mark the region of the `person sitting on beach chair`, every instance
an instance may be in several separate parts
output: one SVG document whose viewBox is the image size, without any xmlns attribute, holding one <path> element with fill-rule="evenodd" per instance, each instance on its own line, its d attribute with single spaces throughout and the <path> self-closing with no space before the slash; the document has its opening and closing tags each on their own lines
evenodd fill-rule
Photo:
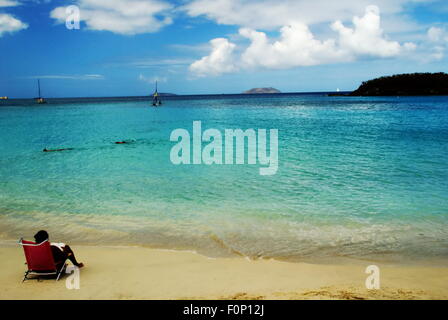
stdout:
<svg viewBox="0 0 448 320">
<path fill-rule="evenodd" d="M 51 250 L 55 261 L 64 261 L 69 260 L 77 267 L 81 268 L 85 265 L 83 263 L 79 263 L 76 259 L 74 253 L 69 246 L 63 243 L 50 243 Z M 37 245 L 49 239 L 49 235 L 45 230 L 41 230 L 34 235 L 35 240 Z"/>
</svg>

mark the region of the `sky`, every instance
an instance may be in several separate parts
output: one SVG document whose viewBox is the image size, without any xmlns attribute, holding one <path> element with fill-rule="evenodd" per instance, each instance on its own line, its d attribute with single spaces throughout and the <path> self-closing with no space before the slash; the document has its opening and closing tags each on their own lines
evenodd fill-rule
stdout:
<svg viewBox="0 0 448 320">
<path fill-rule="evenodd" d="M 347 91 L 356 89 L 362 82 L 380 76 L 401 73 L 424 72 L 448 72 L 448 0 L 183 0 L 0 0 L 0 95 L 12 98 L 31 98 L 37 96 L 37 78 L 41 81 L 43 97 L 141 96 L 152 94 L 156 79 L 159 84 L 159 92 L 182 94 L 206 94 L 239 93 L 255 87 L 273 87 L 285 92 Z"/>
</svg>

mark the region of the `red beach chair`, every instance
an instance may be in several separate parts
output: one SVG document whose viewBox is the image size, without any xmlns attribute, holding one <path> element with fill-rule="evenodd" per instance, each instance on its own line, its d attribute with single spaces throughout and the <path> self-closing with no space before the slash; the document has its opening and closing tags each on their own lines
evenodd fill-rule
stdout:
<svg viewBox="0 0 448 320">
<path fill-rule="evenodd" d="M 55 262 L 51 249 L 50 244 L 47 240 L 39 244 L 33 242 L 20 239 L 19 244 L 23 247 L 27 265 L 29 269 L 26 271 L 22 282 L 31 278 L 28 278 L 29 275 L 40 276 L 48 276 L 52 275 L 56 276 L 56 281 L 58 281 L 60 277 L 66 266 L 65 261 Z"/>
</svg>

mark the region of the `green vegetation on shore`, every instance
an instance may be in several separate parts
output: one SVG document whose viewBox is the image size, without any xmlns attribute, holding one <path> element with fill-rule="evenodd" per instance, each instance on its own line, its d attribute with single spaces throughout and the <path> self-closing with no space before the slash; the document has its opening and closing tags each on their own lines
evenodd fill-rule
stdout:
<svg viewBox="0 0 448 320">
<path fill-rule="evenodd" d="M 362 84 L 359 88 L 350 94 L 352 96 L 407 96 L 430 95 L 448 95 L 448 74 L 444 73 L 415 73 L 413 74 L 404 74 L 382 77 L 364 82 Z"/>
</svg>

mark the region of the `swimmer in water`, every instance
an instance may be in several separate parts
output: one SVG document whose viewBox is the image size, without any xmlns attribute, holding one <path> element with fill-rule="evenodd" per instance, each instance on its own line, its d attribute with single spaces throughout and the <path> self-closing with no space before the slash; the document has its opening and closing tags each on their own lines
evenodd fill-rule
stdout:
<svg viewBox="0 0 448 320">
<path fill-rule="evenodd" d="M 57 149 L 45 149 L 47 148 L 43 149 L 43 152 L 57 152 L 62 151 L 73 150 L 73 148 L 69 148 Z"/>
</svg>

